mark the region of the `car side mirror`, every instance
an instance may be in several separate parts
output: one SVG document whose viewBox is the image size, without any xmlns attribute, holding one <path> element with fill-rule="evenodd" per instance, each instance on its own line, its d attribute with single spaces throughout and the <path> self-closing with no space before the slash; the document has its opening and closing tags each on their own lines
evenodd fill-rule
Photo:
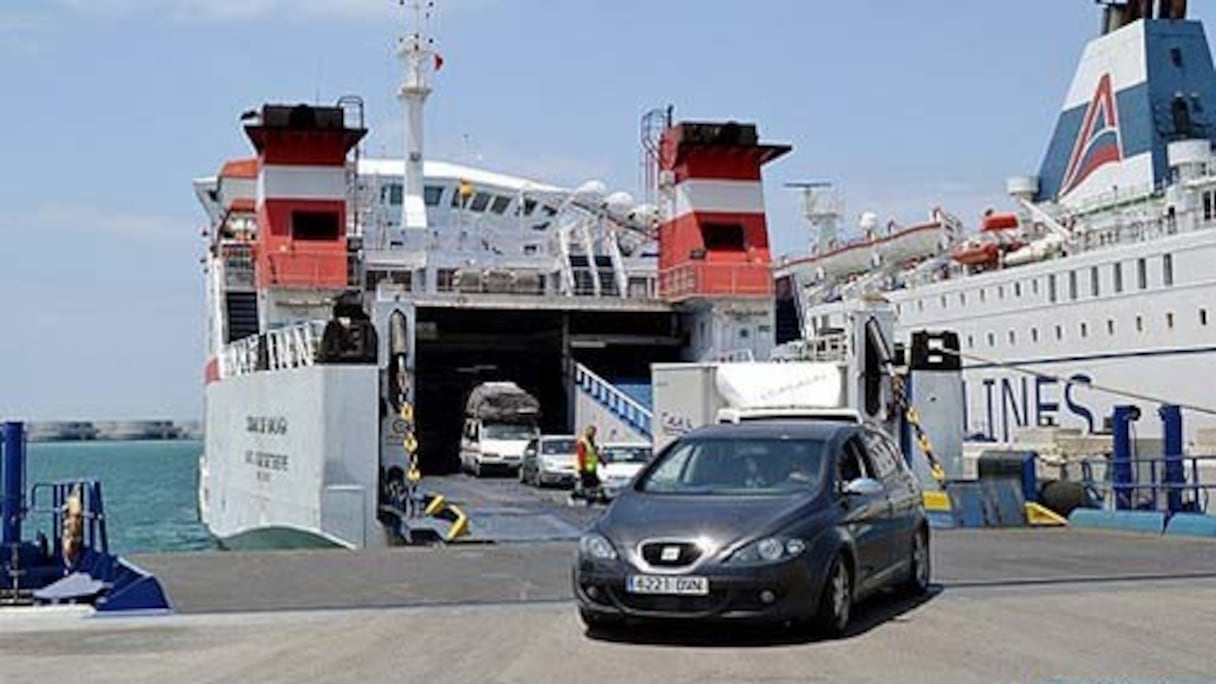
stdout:
<svg viewBox="0 0 1216 684">
<path fill-rule="evenodd" d="M 850 496 L 873 496 L 881 494 L 884 490 L 882 484 L 876 480 L 869 478 L 857 478 L 847 483 L 844 488 L 844 494 Z"/>
</svg>

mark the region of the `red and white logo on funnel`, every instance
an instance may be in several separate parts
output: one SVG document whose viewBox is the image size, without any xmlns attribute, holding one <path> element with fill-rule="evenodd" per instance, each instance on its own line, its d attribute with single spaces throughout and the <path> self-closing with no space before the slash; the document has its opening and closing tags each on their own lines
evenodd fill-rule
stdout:
<svg viewBox="0 0 1216 684">
<path fill-rule="evenodd" d="M 1061 195 L 1069 193 L 1105 164 L 1122 162 L 1123 158 L 1117 104 L 1112 89 L 1110 74 L 1106 74 L 1101 79 L 1086 112 L 1069 161 L 1062 185 Z"/>
</svg>

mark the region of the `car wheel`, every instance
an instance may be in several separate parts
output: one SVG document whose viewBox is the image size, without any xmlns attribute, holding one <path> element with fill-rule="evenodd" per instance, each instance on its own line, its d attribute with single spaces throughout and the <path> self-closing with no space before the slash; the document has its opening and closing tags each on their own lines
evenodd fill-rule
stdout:
<svg viewBox="0 0 1216 684">
<path fill-rule="evenodd" d="M 814 626 L 819 633 L 829 637 L 838 637 L 844 634 L 850 619 L 853 600 L 852 579 L 851 572 L 842 555 L 837 555 L 831 564 L 819 603 L 818 610 L 814 618 Z"/>
<path fill-rule="evenodd" d="M 909 574 L 902 588 L 910 595 L 923 595 L 929 590 L 931 575 L 931 563 L 928 533 L 926 529 L 922 528 L 917 531 L 914 539 L 910 560 Z"/>
</svg>

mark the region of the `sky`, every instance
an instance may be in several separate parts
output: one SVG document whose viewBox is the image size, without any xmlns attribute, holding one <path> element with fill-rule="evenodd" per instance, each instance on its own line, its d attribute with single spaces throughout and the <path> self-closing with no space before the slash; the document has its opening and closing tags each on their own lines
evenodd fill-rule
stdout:
<svg viewBox="0 0 1216 684">
<path fill-rule="evenodd" d="M 770 227 L 777 252 L 804 252 L 810 241 L 787 181 L 828 180 L 845 191 L 849 217 L 868 210 L 910 224 L 941 205 L 972 223 L 987 206 L 1005 206 L 1004 179 L 1036 172 L 1083 45 L 1099 31 L 1099 11 L 1091 0 L 949 1 L 893 2 L 889 0 L 440 0 L 431 26 L 445 62 L 427 111 L 427 155 L 571 186 L 593 179 L 640 195 L 639 117 L 652 108 L 674 105 L 677 119 L 753 121 L 765 139 L 793 144 L 795 153 L 768 166 L 765 183 Z M 0 0 L 0 384 L 0 417 L 7 419 L 200 418 L 202 409 L 204 217 L 192 194 L 191 178 L 215 173 L 225 159 L 248 155 L 238 116 L 264 102 L 330 102 L 353 93 L 367 101 L 369 155 L 396 154 L 402 143 L 401 107 L 394 95 L 400 72 L 393 48 L 405 17 L 394 0 Z M 1191 9 L 1197 19 L 1216 20 L 1216 9 L 1206 4 Z"/>
</svg>

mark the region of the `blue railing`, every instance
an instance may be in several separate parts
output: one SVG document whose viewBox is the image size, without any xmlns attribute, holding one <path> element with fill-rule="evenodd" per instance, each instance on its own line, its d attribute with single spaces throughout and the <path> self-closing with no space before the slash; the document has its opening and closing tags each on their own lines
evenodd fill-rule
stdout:
<svg viewBox="0 0 1216 684">
<path fill-rule="evenodd" d="M 632 429 L 648 439 L 652 439 L 651 424 L 653 412 L 628 394 L 605 380 L 580 363 L 575 365 L 575 384 L 578 390 L 589 396 Z"/>
<path fill-rule="evenodd" d="M 1209 510 L 1212 490 L 1216 489 L 1216 483 L 1204 483 L 1202 474 L 1216 474 L 1216 456 L 1159 456 L 1119 459 L 1087 459 L 1080 462 L 1082 484 L 1099 496 L 1106 507 L 1115 510 L 1148 510 L 1172 513 L 1205 513 Z"/>
<path fill-rule="evenodd" d="M 82 509 L 83 533 L 84 546 L 98 552 L 109 554 L 108 537 L 100 481 L 63 481 L 36 484 L 31 489 L 28 515 L 50 516 L 51 521 L 53 552 L 56 557 L 61 557 L 64 526 L 68 501 L 74 494 L 79 496 Z"/>
</svg>

